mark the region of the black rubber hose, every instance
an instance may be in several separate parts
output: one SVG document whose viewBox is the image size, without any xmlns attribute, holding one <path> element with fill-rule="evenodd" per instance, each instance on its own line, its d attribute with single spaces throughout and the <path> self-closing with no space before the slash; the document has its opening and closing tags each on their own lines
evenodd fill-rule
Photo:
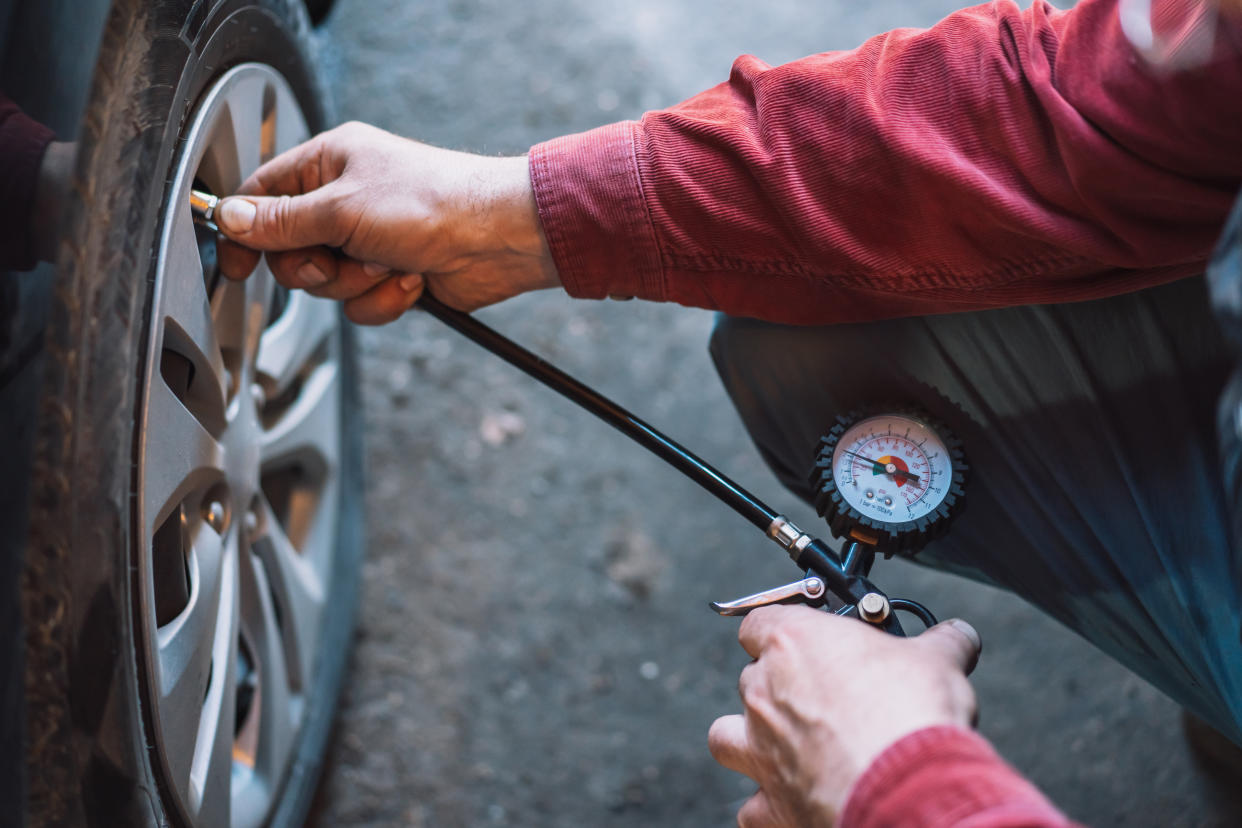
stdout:
<svg viewBox="0 0 1242 828">
<path fill-rule="evenodd" d="M 699 457 L 614 402 L 467 314 L 448 307 L 425 291 L 417 303 L 421 308 L 442 322 L 625 434 L 670 464 L 728 505 L 765 533 L 778 514 Z"/>
<path fill-rule="evenodd" d="M 926 628 L 930 628 L 938 623 L 937 619 L 929 609 L 920 603 L 909 599 L 895 598 L 890 598 L 890 607 L 895 611 L 899 610 L 909 612 L 919 618 Z"/>
</svg>

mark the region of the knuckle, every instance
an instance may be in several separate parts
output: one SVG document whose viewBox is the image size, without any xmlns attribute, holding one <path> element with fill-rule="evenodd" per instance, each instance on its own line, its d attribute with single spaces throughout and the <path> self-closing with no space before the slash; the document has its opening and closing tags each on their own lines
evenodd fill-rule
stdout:
<svg viewBox="0 0 1242 828">
<path fill-rule="evenodd" d="M 752 663 L 743 668 L 738 680 L 738 693 L 745 707 L 752 707 L 766 697 L 765 685 L 759 674 L 760 668 L 757 663 Z"/>
<path fill-rule="evenodd" d="M 338 133 L 340 137 L 351 139 L 357 139 L 372 129 L 369 125 L 357 120 L 352 120 L 345 123 L 333 130 L 334 133 Z"/>
<path fill-rule="evenodd" d="M 787 651 L 796 647 L 798 639 L 798 627 L 786 624 L 772 630 L 769 636 L 769 649 L 778 652 Z"/>
<path fill-rule="evenodd" d="M 266 213 L 262 218 L 262 227 L 278 238 L 287 240 L 292 234 L 296 220 L 292 197 L 286 195 L 281 195 L 266 203 Z"/>
<path fill-rule="evenodd" d="M 738 628 L 738 634 L 739 641 L 745 641 L 753 632 L 753 628 L 760 623 L 760 619 L 764 611 L 764 607 L 749 613 L 744 616 Z"/>
<path fill-rule="evenodd" d="M 955 676 L 950 689 L 950 702 L 956 714 L 962 719 L 968 722 L 974 722 L 978 716 L 978 702 L 977 697 L 969 681 L 962 676 Z"/>
<path fill-rule="evenodd" d="M 766 807 L 762 799 L 762 790 L 753 795 L 742 805 L 737 814 L 737 823 L 740 828 L 751 828 L 765 825 L 766 821 L 763 817 Z"/>
<path fill-rule="evenodd" d="M 343 216 L 352 213 L 361 186 L 351 181 L 338 180 L 335 185 L 316 194 L 317 198 L 325 211 L 334 216 L 339 215 Z"/>
</svg>

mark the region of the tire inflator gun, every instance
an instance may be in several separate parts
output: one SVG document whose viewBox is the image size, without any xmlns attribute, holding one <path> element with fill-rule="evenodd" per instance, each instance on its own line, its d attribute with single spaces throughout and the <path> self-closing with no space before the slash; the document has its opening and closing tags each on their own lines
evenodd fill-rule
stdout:
<svg viewBox="0 0 1242 828">
<path fill-rule="evenodd" d="M 820 539 L 809 535 L 705 461 L 626 409 L 469 315 L 449 307 L 425 290 L 417 303 L 428 314 L 607 423 L 691 479 L 750 522 L 784 550 L 805 575 L 797 581 L 728 602 L 710 604 L 720 615 L 741 615 L 765 605 L 797 603 L 831 609 L 835 614 L 855 617 L 897 636 L 905 634 L 894 610 L 912 613 L 927 627 L 937 623 L 929 609 L 910 599 L 890 598 L 868 578 L 877 550 L 889 557 L 896 551 L 912 553 L 933 537 L 942 535 L 961 505 L 967 468 L 958 441 L 926 415 L 906 409 L 898 413 L 854 412 L 838 421 L 821 443 L 811 481 L 817 492 L 816 509 L 827 518 L 834 535 L 846 538 L 840 555 Z M 219 234 L 215 218 L 219 197 L 193 190 L 190 201 L 195 221 Z M 895 520 L 894 498 L 903 499 L 909 520 Z M 883 450 L 890 454 L 872 459 Z"/>
</svg>

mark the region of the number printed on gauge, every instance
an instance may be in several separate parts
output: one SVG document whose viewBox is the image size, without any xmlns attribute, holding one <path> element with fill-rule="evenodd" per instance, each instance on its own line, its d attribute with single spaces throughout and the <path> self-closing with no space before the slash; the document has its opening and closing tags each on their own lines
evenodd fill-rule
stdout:
<svg viewBox="0 0 1242 828">
<path fill-rule="evenodd" d="M 966 468 L 960 442 L 931 417 L 911 409 L 858 412 L 839 418 L 831 433 L 822 440 L 812 481 L 818 488 L 816 505 L 837 536 L 847 535 L 874 544 L 881 552 L 914 552 L 933 537 L 940 535 L 961 505 Z"/>
</svg>

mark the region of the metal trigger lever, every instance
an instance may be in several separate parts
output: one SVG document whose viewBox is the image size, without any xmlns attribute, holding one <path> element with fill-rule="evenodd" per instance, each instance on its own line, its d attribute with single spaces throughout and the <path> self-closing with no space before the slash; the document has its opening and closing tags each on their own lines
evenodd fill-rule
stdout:
<svg viewBox="0 0 1242 828">
<path fill-rule="evenodd" d="M 727 602 L 712 602 L 710 606 L 719 614 L 725 616 L 735 616 L 744 615 L 754 609 L 775 604 L 800 603 L 812 607 L 818 607 L 824 604 L 826 597 L 825 585 L 822 579 L 816 576 L 810 576 L 797 581 Z"/>
</svg>

